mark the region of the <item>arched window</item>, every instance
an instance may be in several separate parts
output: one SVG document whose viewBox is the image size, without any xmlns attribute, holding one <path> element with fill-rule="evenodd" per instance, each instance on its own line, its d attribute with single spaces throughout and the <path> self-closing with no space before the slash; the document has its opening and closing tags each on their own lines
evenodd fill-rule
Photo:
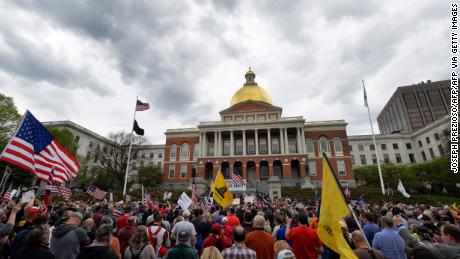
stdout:
<svg viewBox="0 0 460 259">
<path fill-rule="evenodd" d="M 335 137 L 334 140 L 334 149 L 336 153 L 341 153 L 343 152 L 341 139 L 339 137 Z"/>
<path fill-rule="evenodd" d="M 319 143 L 320 141 L 320 151 L 321 153 L 325 152 L 323 153 L 328 153 L 329 151 L 329 145 L 328 141 L 325 137 L 321 137 Z"/>
<path fill-rule="evenodd" d="M 175 160 L 176 158 L 176 154 L 177 146 L 174 144 L 173 143 L 170 147 L 170 160 Z"/>
<path fill-rule="evenodd" d="M 189 153 L 189 145 L 187 143 L 183 143 L 185 144 L 182 144 L 181 149 L 181 159 L 188 159 Z"/>
<path fill-rule="evenodd" d="M 314 154 L 315 152 L 314 147 L 314 143 L 312 139 L 306 139 L 306 149 L 308 154 Z"/>
</svg>

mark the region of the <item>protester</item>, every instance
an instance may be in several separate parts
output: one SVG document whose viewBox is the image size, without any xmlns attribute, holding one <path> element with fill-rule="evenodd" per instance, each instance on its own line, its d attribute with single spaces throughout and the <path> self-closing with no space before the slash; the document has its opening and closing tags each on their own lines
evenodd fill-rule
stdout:
<svg viewBox="0 0 460 259">
<path fill-rule="evenodd" d="M 322 253 L 322 247 L 321 243 L 317 234 L 313 229 L 309 228 L 308 216 L 304 214 L 300 214 L 298 217 L 298 221 L 299 225 L 291 230 L 290 228 L 291 220 L 288 216 L 286 219 L 286 239 L 291 241 L 291 245 L 294 253 L 297 259 L 317 258 L 318 254 Z"/>
<path fill-rule="evenodd" d="M 86 218 L 88 219 L 84 220 L 82 228 L 86 231 L 86 233 L 90 240 L 92 243 L 95 238 L 96 230 L 96 225 L 93 219 L 94 218 Z"/>
<path fill-rule="evenodd" d="M 128 246 L 129 242 L 136 232 L 136 227 L 135 225 L 136 219 L 134 216 L 130 216 L 127 222 L 127 226 L 123 228 L 118 231 L 117 237 L 120 243 L 120 250 L 123 254 L 124 252 Z"/>
<path fill-rule="evenodd" d="M 199 258 L 198 254 L 195 249 L 190 246 L 190 242 L 191 236 L 189 231 L 182 231 L 177 234 L 177 238 L 178 244 L 173 248 L 169 250 L 168 251 L 167 255 L 167 259 L 197 259 Z"/>
<path fill-rule="evenodd" d="M 245 243 L 247 247 L 255 251 L 257 256 L 257 259 L 261 259 L 274 258 L 274 253 L 273 249 L 275 241 L 272 235 L 266 232 L 264 228 L 265 224 L 265 217 L 258 215 L 254 217 L 253 226 L 254 230 L 247 235 Z"/>
<path fill-rule="evenodd" d="M 233 245 L 229 248 L 224 249 L 222 252 L 224 259 L 255 259 L 257 258 L 256 253 L 255 251 L 247 247 L 244 242 L 246 238 L 246 232 L 244 228 L 240 225 L 234 228 L 232 233 L 233 241 L 234 241 Z"/>
<path fill-rule="evenodd" d="M 78 259 L 116 259 L 119 257 L 109 248 L 112 241 L 113 235 L 112 236 L 113 226 L 110 224 L 103 224 L 103 219 L 99 222 L 101 223 L 96 233 L 96 237 L 95 242 L 83 248 L 82 249 L 77 258 Z"/>
<path fill-rule="evenodd" d="M 357 255 L 359 259 L 385 259 L 385 257 L 383 253 L 375 249 L 370 248 L 365 241 L 365 238 L 360 230 L 356 230 L 352 232 L 352 241 L 356 249 L 353 250 L 356 255 Z"/>
<path fill-rule="evenodd" d="M 365 212 L 367 213 L 364 213 L 364 220 L 365 220 L 363 228 L 364 233 L 369 243 L 372 244 L 374 237 L 376 233 L 380 232 L 380 228 L 378 226 L 375 222 L 375 218 L 373 214 L 369 212 Z"/>
<path fill-rule="evenodd" d="M 406 254 L 404 250 L 405 246 L 405 242 L 395 229 L 393 227 L 394 222 L 392 217 L 388 216 L 382 216 L 381 219 L 382 231 L 375 234 L 373 242 L 372 247 L 379 250 L 384 254 L 386 258 L 391 259 L 405 259 L 407 258 Z"/>
<path fill-rule="evenodd" d="M 111 251 L 112 251 L 116 254 L 119 259 L 121 259 L 121 250 L 120 243 L 117 237 L 113 236 L 114 232 L 112 230 L 112 233 L 111 242 L 109 247 Z M 105 216 L 101 219 L 100 224 L 115 226 L 114 225 L 114 223 L 111 217 L 107 216 Z"/>
<path fill-rule="evenodd" d="M 179 222 L 175 224 L 171 232 L 171 238 L 176 239 L 177 235 L 182 232 L 187 232 L 189 237 L 189 239 L 187 243 L 191 248 L 193 243 L 194 245 L 196 238 L 196 234 L 197 234 L 194 226 L 190 221 L 189 223 L 189 218 L 191 214 L 189 210 L 185 210 L 182 214 L 184 220 Z"/>
<path fill-rule="evenodd" d="M 136 228 L 135 233 L 129 241 L 129 245 L 127 247 L 124 251 L 124 259 L 138 258 L 141 259 L 150 259 L 156 257 L 154 248 L 152 246 L 149 242 L 148 232 L 146 227 L 142 225 Z"/>
<path fill-rule="evenodd" d="M 166 253 L 166 249 L 168 237 L 168 231 L 163 227 L 162 222 L 162 216 L 158 214 L 154 216 L 154 221 L 153 226 L 148 227 L 147 230 L 149 237 L 149 239 L 155 251 L 155 253 L 157 257 L 164 256 Z"/>
<path fill-rule="evenodd" d="M 278 240 L 280 241 L 276 241 L 274 245 L 274 253 L 276 257 L 282 250 L 287 250 L 292 251 L 292 249 L 290 245 L 285 241 L 283 240 Z"/>
<path fill-rule="evenodd" d="M 213 246 L 217 248 L 220 251 L 231 246 L 232 245 L 232 241 L 228 239 L 227 239 L 225 235 L 223 235 L 221 225 L 217 223 L 214 223 L 211 228 L 211 234 L 209 234 L 207 238 L 203 241 L 202 247 L 201 251 L 208 247 Z"/>
<path fill-rule="evenodd" d="M 220 252 L 216 247 L 212 246 L 208 247 L 206 247 L 203 251 L 202 255 L 201 255 L 200 259 L 223 259 L 223 257 Z"/>
<path fill-rule="evenodd" d="M 38 225 L 29 231 L 26 239 L 25 246 L 16 254 L 15 259 L 53 259 L 55 258 L 48 249 L 50 231 L 49 233 L 49 225 Z"/>
</svg>

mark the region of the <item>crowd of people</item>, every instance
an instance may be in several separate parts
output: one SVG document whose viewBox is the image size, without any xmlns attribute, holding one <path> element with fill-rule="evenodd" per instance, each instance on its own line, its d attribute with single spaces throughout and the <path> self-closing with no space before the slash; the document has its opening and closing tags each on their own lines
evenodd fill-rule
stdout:
<svg viewBox="0 0 460 259">
<path fill-rule="evenodd" d="M 288 200 L 280 204 L 268 202 L 260 206 L 249 204 L 232 205 L 226 209 L 215 205 L 207 210 L 197 207 L 185 210 L 173 203 L 167 202 L 149 206 L 140 202 L 109 203 L 88 201 L 66 202 L 55 203 L 44 210 L 40 208 L 38 200 L 33 199 L 24 205 L 13 201 L 3 202 L 0 209 L 0 258 L 31 259 L 93 259 L 154 259 L 158 258 L 173 259 L 191 258 L 218 259 L 290 259 L 341 258 L 338 254 L 323 244 L 317 234 L 318 218 L 318 207 L 314 204 L 304 204 L 294 200 Z M 351 216 L 339 222 L 344 238 L 359 259 L 396 259 L 417 258 L 429 259 L 460 258 L 460 229 L 457 223 L 458 217 L 456 209 L 449 206 L 437 207 L 427 205 L 389 204 L 352 204 L 362 229 Z"/>
</svg>

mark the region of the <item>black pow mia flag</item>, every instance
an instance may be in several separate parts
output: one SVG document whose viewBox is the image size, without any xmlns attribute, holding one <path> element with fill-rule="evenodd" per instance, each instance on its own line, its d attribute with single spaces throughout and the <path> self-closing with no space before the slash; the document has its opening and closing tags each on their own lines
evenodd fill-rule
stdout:
<svg viewBox="0 0 460 259">
<path fill-rule="evenodd" d="M 136 120 L 134 120 L 133 129 L 134 132 L 138 135 L 143 136 L 144 134 L 144 129 L 140 128 Z"/>
</svg>

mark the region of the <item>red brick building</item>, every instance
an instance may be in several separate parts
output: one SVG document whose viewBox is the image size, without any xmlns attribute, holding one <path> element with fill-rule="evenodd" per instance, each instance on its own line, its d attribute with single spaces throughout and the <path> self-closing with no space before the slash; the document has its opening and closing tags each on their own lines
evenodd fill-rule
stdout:
<svg viewBox="0 0 460 259">
<path fill-rule="evenodd" d="M 327 121 L 306 121 L 302 116 L 290 117 L 282 117 L 282 108 L 273 105 L 269 94 L 254 81 L 256 75 L 250 70 L 245 74 L 246 82 L 233 96 L 230 107 L 220 112 L 220 121 L 200 122 L 196 128 L 176 129 L 168 129 L 165 134 L 166 138 L 164 162 L 164 187 L 169 188 L 189 188 L 192 176 L 192 172 L 196 172 L 196 176 L 210 182 L 220 168 L 226 178 L 231 179 L 232 172 L 239 172 L 247 182 L 247 189 L 252 190 L 266 191 L 267 186 L 266 180 L 271 176 L 279 176 L 282 186 L 304 185 L 307 176 L 315 186 L 320 186 L 322 175 L 321 152 L 327 153 L 341 183 L 347 185 L 354 186 L 355 184 L 346 130 L 347 123 L 343 120 Z"/>
</svg>

